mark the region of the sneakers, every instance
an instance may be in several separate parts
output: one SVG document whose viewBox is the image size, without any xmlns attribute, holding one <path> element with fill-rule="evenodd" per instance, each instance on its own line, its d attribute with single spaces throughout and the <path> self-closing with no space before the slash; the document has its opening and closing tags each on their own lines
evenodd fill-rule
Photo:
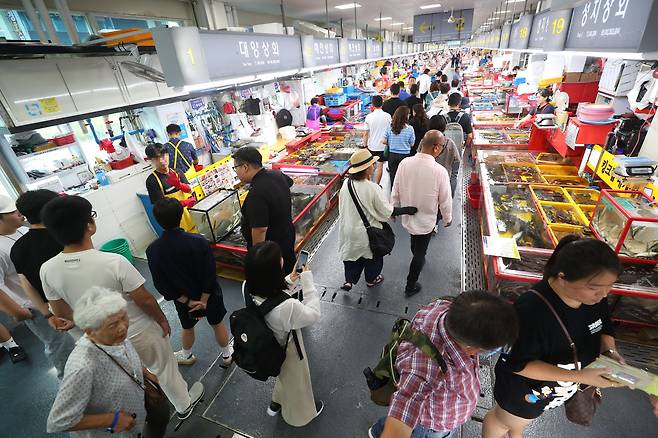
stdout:
<svg viewBox="0 0 658 438">
<path fill-rule="evenodd" d="M 373 427 L 370 427 L 368 430 L 368 437 L 371 438 L 375 438 L 373 431 Z"/>
<path fill-rule="evenodd" d="M 177 412 L 177 416 L 179 420 L 185 420 L 191 415 L 194 408 L 201 400 L 204 393 L 204 387 L 202 383 L 197 381 L 191 386 L 189 390 L 189 394 L 191 399 L 190 406 L 183 412 Z"/>
<path fill-rule="evenodd" d="M 272 417 L 277 416 L 280 412 L 282 407 L 281 404 L 272 401 L 269 406 L 267 410 L 267 415 L 271 416 Z"/>
<path fill-rule="evenodd" d="M 174 355 L 179 365 L 191 365 L 195 363 L 196 361 L 196 357 L 192 354 L 188 355 L 187 356 L 183 350 L 180 350 L 176 352 L 175 351 Z"/>
<path fill-rule="evenodd" d="M 410 297 L 420 292 L 422 288 L 421 284 L 417 282 L 416 282 L 412 288 L 407 287 L 404 293 L 406 297 Z"/>
<path fill-rule="evenodd" d="M 12 347 L 8 348 L 9 355 L 12 362 L 12 363 L 16 363 L 24 360 L 27 359 L 27 355 L 21 346 L 15 346 L 17 347 Z"/>
<path fill-rule="evenodd" d="M 233 340 L 232 338 L 227 347 L 222 349 L 222 355 L 223 367 L 226 368 L 230 366 L 232 364 L 233 360 L 232 355 L 234 351 L 233 344 Z"/>
</svg>

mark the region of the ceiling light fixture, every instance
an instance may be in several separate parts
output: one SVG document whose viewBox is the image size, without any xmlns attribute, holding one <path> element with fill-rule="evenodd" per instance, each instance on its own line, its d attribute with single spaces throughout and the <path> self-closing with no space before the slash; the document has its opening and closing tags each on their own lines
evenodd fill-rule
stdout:
<svg viewBox="0 0 658 438">
<path fill-rule="evenodd" d="M 374 21 L 383 21 L 392 20 L 392 17 L 383 17 L 379 18 L 375 18 Z"/>
<path fill-rule="evenodd" d="M 343 4 L 335 6 L 336 9 L 342 9 L 340 10 L 347 9 L 352 9 L 362 7 L 360 4 L 356 3 L 346 3 L 348 4 Z"/>
<path fill-rule="evenodd" d="M 411 27 L 406 27 L 402 29 L 404 30 L 412 30 L 414 29 L 413 26 L 409 26 Z"/>
<path fill-rule="evenodd" d="M 420 9 L 428 9 L 441 7 L 441 4 L 439 3 L 434 3 L 436 4 L 431 4 L 420 6 Z"/>
<path fill-rule="evenodd" d="M 406 23 L 401 22 L 397 22 L 395 23 L 390 23 L 390 25 L 395 26 L 403 25 Z"/>
<path fill-rule="evenodd" d="M 506 4 L 519 3 L 525 2 L 527 0 L 507 0 L 506 3 Z"/>
</svg>

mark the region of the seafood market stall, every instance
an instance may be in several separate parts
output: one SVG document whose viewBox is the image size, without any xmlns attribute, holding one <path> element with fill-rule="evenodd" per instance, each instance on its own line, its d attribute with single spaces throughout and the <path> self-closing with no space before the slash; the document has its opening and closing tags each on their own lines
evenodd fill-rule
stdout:
<svg viewBox="0 0 658 438">
<path fill-rule="evenodd" d="M 500 150 L 527 150 L 531 132 L 527 129 L 523 129 L 507 127 L 500 128 L 488 127 L 481 127 L 479 128 L 474 128 L 474 137 L 472 151 L 474 159 L 477 155 L 477 151 L 482 149 L 487 150 L 491 149 Z"/>
<path fill-rule="evenodd" d="M 488 289 L 513 300 L 529 289 L 530 285 L 541 279 L 543 268 L 557 242 L 565 235 L 574 234 L 606 240 L 620 255 L 624 268 L 608 299 L 613 320 L 619 325 L 619 337 L 630 342 L 658 346 L 658 249 L 658 203 L 638 192 L 599 190 L 590 186 L 588 181 L 578 176 L 576 167 L 567 164 L 556 154 L 535 154 L 527 152 L 501 151 L 478 151 L 479 173 L 482 191 L 480 227 L 482 236 L 514 238 L 518 247 L 520 259 L 483 255 L 485 280 Z"/>
</svg>

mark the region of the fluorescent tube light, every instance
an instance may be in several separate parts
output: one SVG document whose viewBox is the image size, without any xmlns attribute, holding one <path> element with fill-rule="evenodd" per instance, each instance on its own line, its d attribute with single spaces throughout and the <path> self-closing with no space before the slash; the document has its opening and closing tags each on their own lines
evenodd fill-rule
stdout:
<svg viewBox="0 0 658 438">
<path fill-rule="evenodd" d="M 383 21 L 392 20 L 392 17 L 383 17 L 379 18 L 375 18 L 374 21 Z"/>
<path fill-rule="evenodd" d="M 336 9 L 352 9 L 361 7 L 361 5 L 357 3 L 346 3 L 348 4 L 343 4 L 335 6 Z"/>
<path fill-rule="evenodd" d="M 393 26 L 404 25 L 404 23 L 402 22 L 398 22 L 396 23 L 391 23 L 389 24 Z"/>
<path fill-rule="evenodd" d="M 441 4 L 439 3 L 434 3 L 436 4 L 431 4 L 420 6 L 420 9 L 428 9 L 441 7 Z"/>
</svg>

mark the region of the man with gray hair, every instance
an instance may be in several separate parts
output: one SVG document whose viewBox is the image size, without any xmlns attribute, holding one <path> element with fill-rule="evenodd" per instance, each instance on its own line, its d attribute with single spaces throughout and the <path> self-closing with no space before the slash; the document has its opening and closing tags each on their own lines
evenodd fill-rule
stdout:
<svg viewBox="0 0 658 438">
<path fill-rule="evenodd" d="M 418 209 L 416 215 L 402 217 L 402 225 L 410 232 L 412 258 L 406 283 L 405 296 L 409 297 L 418 293 L 422 289 L 418 279 L 425 262 L 425 257 L 434 229 L 439 208 L 442 214 L 445 228 L 452 223 L 452 201 L 449 174 L 443 166 L 435 161 L 436 157 L 440 155 L 446 143 L 443 134 L 436 130 L 429 130 L 420 142 L 418 153 L 411 157 L 406 158 L 400 163 L 396 177 L 393 184 L 391 200 L 394 207 L 405 206 L 412 206 Z"/>
</svg>

